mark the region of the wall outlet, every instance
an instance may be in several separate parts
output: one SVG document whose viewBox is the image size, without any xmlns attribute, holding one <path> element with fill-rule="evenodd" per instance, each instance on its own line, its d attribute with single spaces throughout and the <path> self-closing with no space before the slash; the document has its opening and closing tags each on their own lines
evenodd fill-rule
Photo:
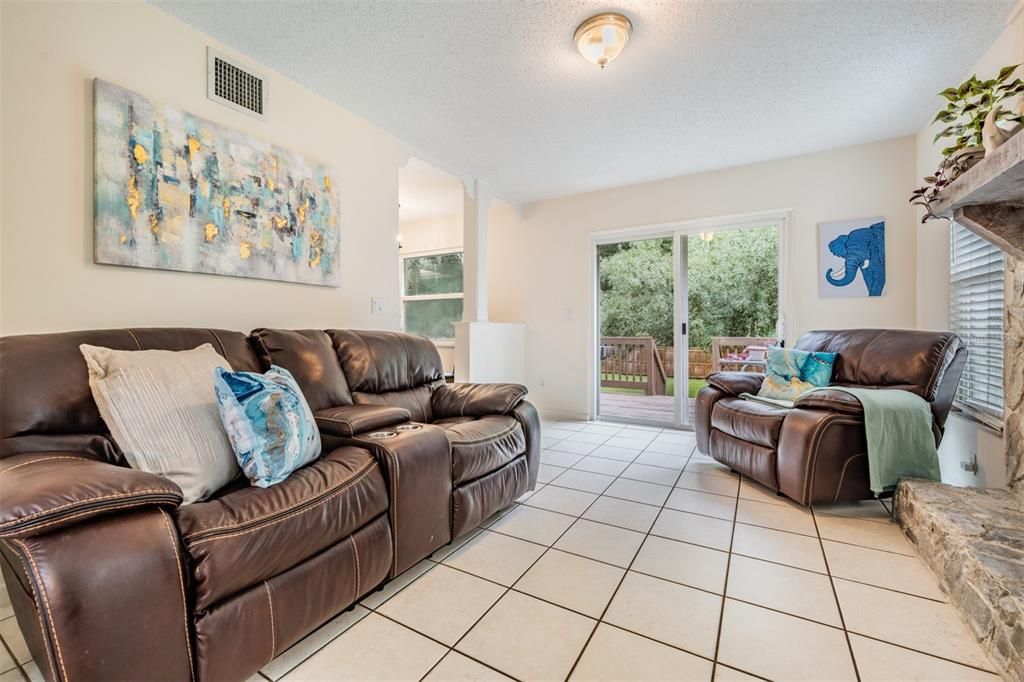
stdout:
<svg viewBox="0 0 1024 682">
<path fill-rule="evenodd" d="M 962 469 L 967 472 L 977 475 L 979 468 L 977 460 L 977 454 L 972 452 L 969 460 L 965 460 L 960 463 Z"/>
<path fill-rule="evenodd" d="M 371 315 L 379 315 L 384 313 L 384 299 L 380 297 L 371 297 Z"/>
</svg>

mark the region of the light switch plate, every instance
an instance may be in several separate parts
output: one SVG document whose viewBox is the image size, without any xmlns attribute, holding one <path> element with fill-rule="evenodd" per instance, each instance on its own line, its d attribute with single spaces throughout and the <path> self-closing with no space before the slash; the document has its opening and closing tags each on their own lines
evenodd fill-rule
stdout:
<svg viewBox="0 0 1024 682">
<path fill-rule="evenodd" d="M 375 315 L 384 314 L 384 299 L 380 297 L 371 297 L 371 314 Z"/>
</svg>

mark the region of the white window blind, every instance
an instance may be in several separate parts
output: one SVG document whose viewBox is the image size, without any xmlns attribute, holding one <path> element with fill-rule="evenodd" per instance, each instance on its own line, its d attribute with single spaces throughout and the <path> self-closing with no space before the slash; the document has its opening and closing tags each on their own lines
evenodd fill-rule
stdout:
<svg viewBox="0 0 1024 682">
<path fill-rule="evenodd" d="M 950 328 L 966 343 L 969 353 L 966 367 L 957 392 L 956 401 L 959 406 L 988 423 L 1001 429 L 1003 412 L 1003 365 L 1004 260 L 1002 250 L 954 222 L 951 229 L 950 296 Z"/>
</svg>

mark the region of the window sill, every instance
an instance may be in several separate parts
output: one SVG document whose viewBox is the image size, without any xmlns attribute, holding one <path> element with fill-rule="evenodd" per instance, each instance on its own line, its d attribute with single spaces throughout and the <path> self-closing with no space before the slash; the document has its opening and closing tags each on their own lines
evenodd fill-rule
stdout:
<svg viewBox="0 0 1024 682">
<path fill-rule="evenodd" d="M 981 413 L 968 406 L 955 403 L 950 411 L 960 418 L 980 426 L 996 435 L 1002 437 L 1003 433 L 1003 427 L 1001 422 L 991 415 Z"/>
</svg>

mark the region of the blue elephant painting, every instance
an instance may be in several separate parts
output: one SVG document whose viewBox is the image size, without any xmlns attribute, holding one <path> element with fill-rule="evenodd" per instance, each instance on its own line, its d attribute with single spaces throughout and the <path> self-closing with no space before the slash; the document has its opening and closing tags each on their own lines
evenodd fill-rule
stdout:
<svg viewBox="0 0 1024 682">
<path fill-rule="evenodd" d="M 886 281 L 885 256 L 885 221 L 881 218 L 825 223 L 819 226 L 820 272 L 822 276 L 818 289 L 824 297 L 882 296 Z"/>
</svg>

